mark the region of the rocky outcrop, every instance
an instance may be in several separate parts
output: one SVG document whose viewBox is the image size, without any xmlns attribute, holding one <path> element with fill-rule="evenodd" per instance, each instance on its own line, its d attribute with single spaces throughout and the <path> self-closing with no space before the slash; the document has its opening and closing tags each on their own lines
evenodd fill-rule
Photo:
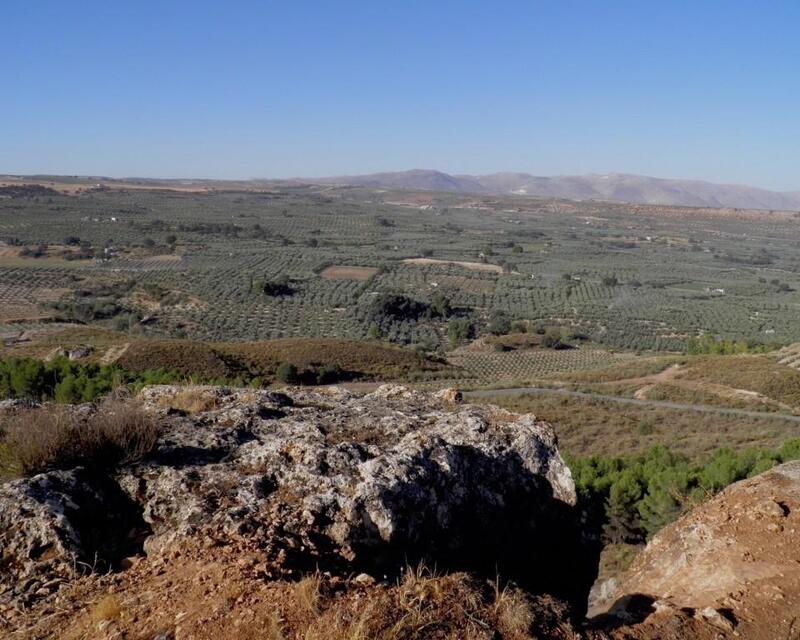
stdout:
<svg viewBox="0 0 800 640">
<path fill-rule="evenodd" d="M 658 618 L 682 612 L 713 627 L 720 636 L 734 635 L 749 638 L 789 638 L 798 635 L 798 623 L 795 613 L 800 607 L 800 462 L 790 462 L 750 479 L 732 485 L 710 501 L 695 509 L 658 533 L 637 558 L 629 571 L 620 578 L 618 587 L 606 606 L 610 616 L 630 623 L 639 619 L 652 626 Z"/>
<path fill-rule="evenodd" d="M 82 469 L 55 471 L 0 486 L 0 576 L 0 601 L 14 599 L 27 603 L 55 591 L 59 585 L 84 573 L 115 568 L 121 559 L 135 552 L 150 530 L 142 519 L 138 508 L 111 478 Z"/>
<path fill-rule="evenodd" d="M 174 551 L 188 541 L 239 547 L 258 554 L 267 576 L 321 568 L 348 573 L 394 574 L 407 564 L 426 559 L 440 568 L 460 568 L 513 578 L 528 588 L 580 600 L 593 576 L 582 555 L 571 508 L 577 498 L 570 473 L 559 454 L 552 428 L 530 416 L 519 416 L 491 406 L 464 406 L 458 393 L 424 394 L 396 386 L 385 386 L 362 397 L 334 387 L 323 391 L 289 390 L 284 393 L 205 387 L 150 387 L 140 392 L 145 408 L 157 414 L 164 429 L 155 450 L 145 459 L 104 475 L 84 469 L 50 472 L 0 487 L 0 549 L 6 586 L 29 576 L 38 583 L 71 577 L 96 564 L 113 568 L 138 550 L 153 556 Z"/>
</svg>

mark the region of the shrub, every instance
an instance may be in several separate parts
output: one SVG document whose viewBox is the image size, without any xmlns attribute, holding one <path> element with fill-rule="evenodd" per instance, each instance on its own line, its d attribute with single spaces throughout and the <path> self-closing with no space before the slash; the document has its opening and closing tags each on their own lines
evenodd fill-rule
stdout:
<svg viewBox="0 0 800 640">
<path fill-rule="evenodd" d="M 562 333 L 560 329 L 556 327 L 553 327 L 546 330 L 541 341 L 542 346 L 546 348 L 557 349 L 563 348 L 566 346 L 562 339 Z"/>
<path fill-rule="evenodd" d="M 475 330 L 473 323 L 468 317 L 460 317 L 458 318 L 452 318 L 448 324 L 448 338 L 450 345 L 454 347 L 460 343 L 474 338 Z"/>
<path fill-rule="evenodd" d="M 261 288 L 264 295 L 271 297 L 276 297 L 289 296 L 293 294 L 294 290 L 287 275 L 283 275 L 273 280 L 264 282 Z"/>
<path fill-rule="evenodd" d="M 511 329 L 511 323 L 506 314 L 501 310 L 493 310 L 490 315 L 488 325 L 488 331 L 494 335 L 504 335 L 509 333 Z"/>
<path fill-rule="evenodd" d="M 13 358 L 0 362 L 0 398 L 13 398 L 28 399 L 40 401 L 52 399 L 60 403 L 89 402 L 107 394 L 120 385 L 130 383 L 136 385 L 174 382 L 182 377 L 178 371 L 147 371 L 138 373 L 126 372 L 114 366 L 102 366 L 91 363 L 81 363 L 70 361 L 66 358 L 60 357 L 47 362 L 29 358 Z"/>
<path fill-rule="evenodd" d="M 450 301 L 445 295 L 440 292 L 436 292 L 433 297 L 430 306 L 430 316 L 435 317 L 447 318 L 452 314 L 452 309 Z"/>
<path fill-rule="evenodd" d="M 528 325 L 525 321 L 519 320 L 515 320 L 511 325 L 511 330 L 516 333 L 527 333 L 528 329 Z"/>
<path fill-rule="evenodd" d="M 415 321 L 426 315 L 431 315 L 431 308 L 426 303 L 415 300 L 399 294 L 380 294 L 373 302 L 369 311 L 369 319 L 377 323 L 386 320 L 398 319 Z"/>
<path fill-rule="evenodd" d="M 279 365 L 276 370 L 275 376 L 278 381 L 287 384 L 295 384 L 301 381 L 297 367 L 293 364 L 284 362 Z"/>
<path fill-rule="evenodd" d="M 0 424 L 4 444 L 23 474 L 32 474 L 54 468 L 70 468 L 78 465 L 107 468 L 141 458 L 154 448 L 159 434 L 159 429 L 154 419 L 135 403 L 128 401 L 108 401 L 89 414 L 79 413 L 62 406 L 52 405 L 24 409 L 5 416 Z"/>
<path fill-rule="evenodd" d="M 688 354 L 697 355 L 703 354 L 710 355 L 729 355 L 753 353 L 763 353 L 769 351 L 777 345 L 760 344 L 752 341 L 740 340 L 733 340 L 720 338 L 708 332 L 705 332 L 698 337 L 692 337 L 688 339 L 686 350 Z"/>
<path fill-rule="evenodd" d="M 343 380 L 346 378 L 346 372 L 337 364 L 333 363 L 331 364 L 327 364 L 318 369 L 316 373 L 316 384 L 333 384 Z"/>
<path fill-rule="evenodd" d="M 204 389 L 200 388 L 189 388 L 180 391 L 171 397 L 164 397 L 162 404 L 169 407 L 192 415 L 212 410 L 217 407 L 217 401 L 216 396 Z"/>
</svg>

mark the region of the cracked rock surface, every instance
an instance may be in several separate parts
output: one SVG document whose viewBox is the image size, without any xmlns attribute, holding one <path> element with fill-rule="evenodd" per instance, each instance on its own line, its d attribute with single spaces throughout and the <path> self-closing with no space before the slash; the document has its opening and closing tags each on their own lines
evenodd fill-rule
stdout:
<svg viewBox="0 0 800 640">
<path fill-rule="evenodd" d="M 150 556 L 169 552 L 187 539 L 201 540 L 209 546 L 238 544 L 256 551 L 278 574 L 320 569 L 385 575 L 424 559 L 440 567 L 465 568 L 493 575 L 499 570 L 533 589 L 569 597 L 585 588 L 575 586 L 580 556 L 572 506 L 576 499 L 572 476 L 558 452 L 555 435 L 548 424 L 494 407 L 461 405 L 459 394 L 449 391 L 429 395 L 389 384 L 362 396 L 333 387 L 317 391 L 294 389 L 278 392 L 210 387 L 148 387 L 139 396 L 146 409 L 156 414 L 163 430 L 155 449 L 147 458 L 104 475 L 83 468 L 50 472 L 0 485 L 0 552 L 4 598 L 33 598 L 46 595 L 45 584 L 72 579 L 91 568 L 116 568 L 138 552 Z M 554 561 L 574 544 L 575 571 L 565 570 L 564 557 Z M 183 409 L 188 392 L 194 401 L 191 413 Z"/>
</svg>

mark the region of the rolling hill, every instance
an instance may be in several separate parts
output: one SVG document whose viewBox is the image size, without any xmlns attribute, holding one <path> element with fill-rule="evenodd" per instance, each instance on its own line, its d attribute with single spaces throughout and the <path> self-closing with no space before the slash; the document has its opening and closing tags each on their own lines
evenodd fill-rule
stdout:
<svg viewBox="0 0 800 640">
<path fill-rule="evenodd" d="M 525 195 L 529 196 L 583 200 L 587 199 L 681 206 L 723 207 L 755 209 L 800 210 L 800 191 L 780 192 L 742 185 L 714 183 L 696 180 L 669 179 L 627 174 L 597 174 L 554 176 L 535 176 L 530 174 L 509 172 L 484 175 L 453 175 L 433 170 L 411 170 L 407 171 L 312 179 L 315 183 L 387 188 L 420 189 L 438 191 Z"/>
</svg>

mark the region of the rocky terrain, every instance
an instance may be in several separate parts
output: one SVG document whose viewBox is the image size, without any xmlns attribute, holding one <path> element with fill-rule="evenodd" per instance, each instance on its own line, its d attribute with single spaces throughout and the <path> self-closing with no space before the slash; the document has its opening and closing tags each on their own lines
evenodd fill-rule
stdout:
<svg viewBox="0 0 800 640">
<path fill-rule="evenodd" d="M 734 633 L 742 638 L 797 638 L 800 632 L 797 614 L 800 607 L 800 462 L 789 462 L 751 479 L 734 484 L 707 503 L 697 508 L 660 532 L 639 556 L 608 599 L 606 609 L 613 615 L 631 619 L 643 608 L 657 611 L 663 616 L 689 612 L 712 623 L 722 631 Z"/>
<path fill-rule="evenodd" d="M 552 428 L 530 415 L 517 415 L 489 405 L 465 406 L 456 390 L 426 394 L 391 385 L 361 396 L 334 387 L 319 391 L 289 389 L 284 392 L 165 386 L 144 388 L 139 400 L 161 425 L 157 444 L 144 458 L 112 468 L 85 466 L 50 471 L 0 485 L 0 635 L 24 638 L 534 638 L 664 638 L 771 637 L 777 627 L 785 638 L 797 633 L 793 612 L 800 603 L 800 553 L 795 542 L 800 495 L 800 465 L 789 464 L 734 486 L 659 534 L 586 619 L 586 601 L 597 568 L 597 550 L 585 543 L 571 474 L 559 454 Z"/>
</svg>

